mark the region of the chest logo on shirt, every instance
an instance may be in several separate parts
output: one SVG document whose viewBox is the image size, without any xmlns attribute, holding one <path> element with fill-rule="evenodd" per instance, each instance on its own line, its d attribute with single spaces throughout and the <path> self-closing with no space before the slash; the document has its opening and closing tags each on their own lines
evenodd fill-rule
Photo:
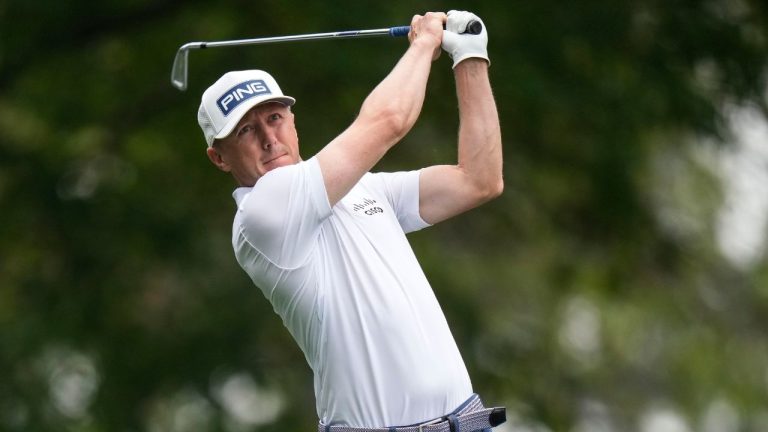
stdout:
<svg viewBox="0 0 768 432">
<path fill-rule="evenodd" d="M 367 215 L 373 215 L 379 213 L 383 213 L 383 209 L 379 206 L 375 206 L 377 200 L 367 198 L 363 198 L 363 201 L 360 203 L 353 203 L 352 209 L 356 212 L 363 211 Z"/>
</svg>

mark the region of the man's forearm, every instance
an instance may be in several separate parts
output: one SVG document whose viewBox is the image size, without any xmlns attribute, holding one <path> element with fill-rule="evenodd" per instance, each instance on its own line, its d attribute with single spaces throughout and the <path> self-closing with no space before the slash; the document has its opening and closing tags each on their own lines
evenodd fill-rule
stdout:
<svg viewBox="0 0 768 432">
<path fill-rule="evenodd" d="M 454 69 L 459 106 L 460 120 L 458 152 L 458 164 L 469 176 L 477 186 L 493 195 L 500 193 L 503 187 L 502 170 L 502 150 L 499 118 L 488 75 L 488 63 L 481 59 L 468 59 L 458 64 Z"/>
<path fill-rule="evenodd" d="M 433 47 L 419 41 L 415 41 L 384 80 L 371 92 L 364 102 L 361 108 L 360 117 L 370 116 L 374 117 L 391 116 L 392 136 L 393 144 L 403 137 L 415 123 L 422 109 L 427 83 L 431 68 Z"/>
</svg>

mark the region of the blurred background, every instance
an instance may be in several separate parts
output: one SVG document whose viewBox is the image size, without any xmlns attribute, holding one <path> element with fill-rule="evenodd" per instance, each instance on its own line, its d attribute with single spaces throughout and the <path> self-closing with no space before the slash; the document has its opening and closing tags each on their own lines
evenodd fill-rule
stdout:
<svg viewBox="0 0 768 432">
<path fill-rule="evenodd" d="M 507 405 L 510 419 L 501 432 L 707 432 L 768 431 L 768 265 L 765 255 L 768 218 L 768 6 L 756 0 L 415 1 L 411 2 L 177 1 L 172 0 L 42 1 L 10 0 L 0 3 L 0 431 L 228 431 L 312 431 L 316 421 L 311 372 L 277 315 L 237 264 L 230 245 L 234 181 L 210 165 L 195 115 L 202 91 L 227 70 L 266 68 L 298 102 L 294 107 L 304 158 L 310 157 L 352 121 L 364 97 L 385 76 L 407 47 L 406 39 L 352 39 L 191 51 L 188 91 L 179 93 L 169 82 L 173 56 L 182 43 L 408 25 L 413 14 L 432 10 L 471 9 L 483 17 L 490 34 L 491 77 L 501 117 L 505 156 L 506 193 L 492 203 L 409 237 L 447 316 L 478 393 L 491 405 Z M 454 161 L 458 116 L 450 61 L 445 55 L 434 64 L 423 113 L 412 132 L 375 169 L 405 170 Z"/>
</svg>

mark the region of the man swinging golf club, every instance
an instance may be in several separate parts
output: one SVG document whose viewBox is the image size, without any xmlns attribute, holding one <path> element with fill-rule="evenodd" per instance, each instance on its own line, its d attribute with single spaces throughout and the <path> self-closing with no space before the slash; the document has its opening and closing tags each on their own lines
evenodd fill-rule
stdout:
<svg viewBox="0 0 768 432">
<path fill-rule="evenodd" d="M 240 186 L 233 194 L 237 204 L 232 240 L 237 260 L 272 305 L 304 353 L 313 372 L 320 431 L 341 432 L 370 431 L 484 431 L 504 421 L 504 408 L 485 408 L 473 392 L 468 373 L 437 300 L 404 234 L 435 224 L 477 206 L 499 195 L 503 189 L 500 127 L 488 77 L 487 34 L 484 24 L 480 34 L 463 33 L 470 22 L 481 20 L 469 12 L 453 11 L 413 16 L 408 49 L 385 79 L 369 94 L 352 124 L 309 160 L 299 156 L 298 137 L 290 107 L 296 100 L 283 94 L 276 81 L 266 72 L 255 70 L 227 73 L 204 92 L 198 118 L 208 144 L 207 155 L 216 167 L 231 174 Z M 439 56 L 441 46 L 452 57 L 460 116 L 457 165 L 429 166 L 418 171 L 374 174 L 368 172 L 411 128 L 420 114 L 432 62 Z"/>
</svg>

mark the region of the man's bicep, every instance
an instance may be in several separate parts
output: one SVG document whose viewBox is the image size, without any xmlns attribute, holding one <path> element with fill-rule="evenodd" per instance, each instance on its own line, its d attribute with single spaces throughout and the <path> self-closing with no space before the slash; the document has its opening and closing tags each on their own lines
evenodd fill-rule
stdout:
<svg viewBox="0 0 768 432">
<path fill-rule="evenodd" d="M 339 141 L 344 137 L 340 136 L 323 148 L 316 156 L 319 164 L 328 200 L 331 206 L 334 206 L 353 186 L 365 173 L 364 167 L 358 158 L 352 157 L 352 153 L 347 150 L 342 142 Z"/>
<path fill-rule="evenodd" d="M 419 211 L 421 216 L 427 223 L 434 224 L 455 216 L 475 207 L 483 202 L 479 196 L 479 192 L 472 182 L 470 178 L 461 167 L 453 165 L 437 165 L 422 169 L 419 182 Z"/>
</svg>

